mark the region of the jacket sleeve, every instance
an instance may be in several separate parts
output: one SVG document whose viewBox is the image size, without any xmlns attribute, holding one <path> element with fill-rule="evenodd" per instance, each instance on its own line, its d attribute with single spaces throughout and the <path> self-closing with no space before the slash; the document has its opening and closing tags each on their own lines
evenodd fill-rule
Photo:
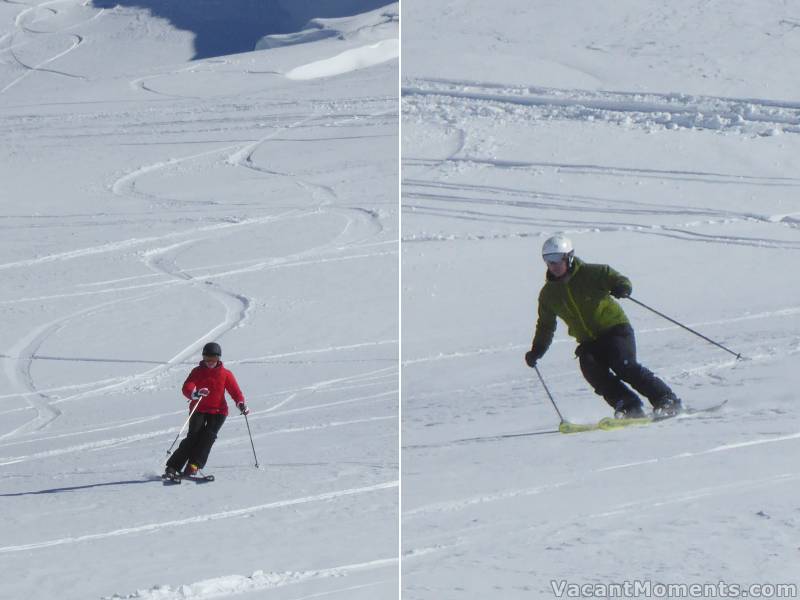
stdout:
<svg viewBox="0 0 800 600">
<path fill-rule="evenodd" d="M 554 336 L 557 324 L 555 312 L 543 300 L 544 293 L 539 295 L 538 314 L 538 318 L 534 337 L 532 342 L 532 346 L 540 356 L 543 356 L 550 346 Z"/>
<path fill-rule="evenodd" d="M 192 400 L 191 396 L 193 392 L 197 387 L 194 378 L 197 370 L 196 368 L 192 370 L 182 386 L 182 393 L 187 399 Z"/>
<path fill-rule="evenodd" d="M 618 290 L 625 290 L 626 295 L 630 295 L 632 291 L 632 284 L 629 279 L 606 264 L 604 271 L 605 279 L 605 286 L 607 291 Z"/>
<path fill-rule="evenodd" d="M 245 401 L 244 395 L 240 389 L 235 377 L 232 372 L 228 371 L 227 376 L 225 382 L 225 388 L 228 393 L 231 397 L 237 404 Z"/>
</svg>

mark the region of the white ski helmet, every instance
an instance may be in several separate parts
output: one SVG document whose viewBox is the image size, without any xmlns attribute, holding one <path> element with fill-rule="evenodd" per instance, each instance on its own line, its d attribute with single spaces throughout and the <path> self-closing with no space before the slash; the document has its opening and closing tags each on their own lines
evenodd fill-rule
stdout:
<svg viewBox="0 0 800 600">
<path fill-rule="evenodd" d="M 570 239 L 562 235 L 555 235 L 546 240 L 542 248 L 542 256 L 545 262 L 557 262 L 566 257 L 570 266 L 571 266 L 574 253 L 573 245 Z"/>
</svg>

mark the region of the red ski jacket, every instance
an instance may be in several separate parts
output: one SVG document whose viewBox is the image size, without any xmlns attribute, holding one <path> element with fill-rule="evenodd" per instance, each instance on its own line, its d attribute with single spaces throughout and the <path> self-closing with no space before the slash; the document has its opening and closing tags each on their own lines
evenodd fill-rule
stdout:
<svg viewBox="0 0 800 600">
<path fill-rule="evenodd" d="M 190 401 L 190 411 L 199 402 L 191 399 L 191 395 L 197 389 L 207 388 L 209 392 L 208 396 L 201 398 L 196 412 L 227 415 L 228 407 L 225 397 L 226 390 L 236 403 L 246 401 L 232 372 L 225 368 L 221 361 L 213 368 L 207 367 L 204 362 L 200 362 L 199 366 L 193 369 L 183 384 L 182 392 Z"/>
</svg>

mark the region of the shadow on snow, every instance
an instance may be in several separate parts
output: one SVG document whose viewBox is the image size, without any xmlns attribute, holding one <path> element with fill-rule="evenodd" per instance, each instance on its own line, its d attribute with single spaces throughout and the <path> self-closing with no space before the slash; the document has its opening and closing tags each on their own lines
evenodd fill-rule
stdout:
<svg viewBox="0 0 800 600">
<path fill-rule="evenodd" d="M 189 1 L 173 0 L 92 0 L 93 7 L 109 9 L 119 6 L 147 10 L 154 16 L 167 19 L 174 28 L 192 32 L 195 36 L 195 60 L 212 57 L 253 51 L 258 40 L 267 35 L 289 33 L 299 31 L 313 18 L 331 18 L 351 16 L 390 4 L 392 0 L 193 0 Z"/>
<path fill-rule="evenodd" d="M 161 482 L 161 477 L 152 477 L 143 479 L 115 481 L 108 482 L 65 487 L 54 488 L 42 490 L 25 492 L 7 493 L 0 494 L 0 497 L 16 497 L 32 495 L 54 494 L 101 487 L 114 486 L 129 485 L 156 482 L 155 481 Z"/>
</svg>

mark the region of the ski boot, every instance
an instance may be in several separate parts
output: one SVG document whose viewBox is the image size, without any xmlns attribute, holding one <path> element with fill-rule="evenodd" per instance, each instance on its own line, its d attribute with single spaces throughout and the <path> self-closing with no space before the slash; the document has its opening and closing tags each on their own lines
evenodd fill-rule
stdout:
<svg viewBox="0 0 800 600">
<path fill-rule="evenodd" d="M 614 419 L 630 419 L 643 418 L 647 416 L 642 407 L 641 403 L 634 405 L 625 406 L 624 402 L 619 402 L 615 408 Z"/>
<path fill-rule="evenodd" d="M 184 469 L 183 474 L 184 477 L 192 477 L 197 476 L 199 469 L 198 465 L 192 463 L 188 463 Z"/>
<path fill-rule="evenodd" d="M 653 416 L 655 420 L 659 420 L 673 417 L 679 414 L 683 409 L 682 403 L 680 399 L 673 395 L 669 396 L 666 396 L 657 402 L 653 403 Z"/>
<path fill-rule="evenodd" d="M 180 483 L 181 479 L 180 471 L 171 466 L 167 466 L 164 473 L 161 477 L 165 482 L 171 482 Z"/>
</svg>

